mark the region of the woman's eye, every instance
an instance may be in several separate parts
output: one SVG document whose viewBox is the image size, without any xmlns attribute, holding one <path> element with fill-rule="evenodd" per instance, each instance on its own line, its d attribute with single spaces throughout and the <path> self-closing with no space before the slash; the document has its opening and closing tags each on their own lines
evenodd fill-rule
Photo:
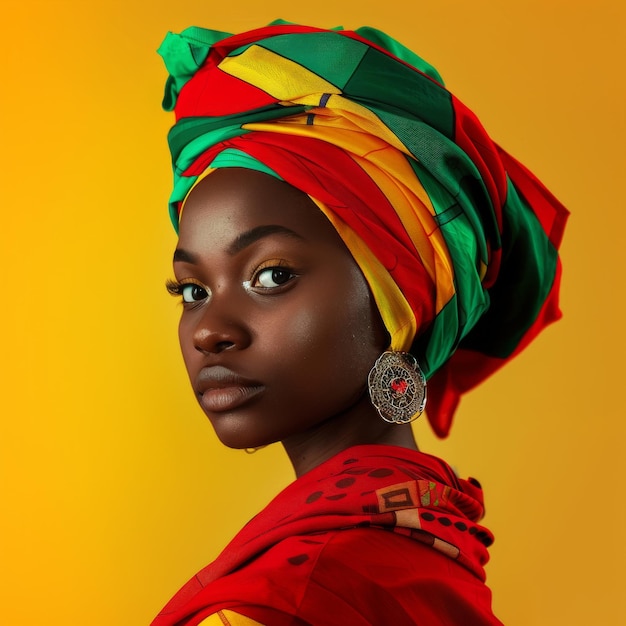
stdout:
<svg viewBox="0 0 626 626">
<path fill-rule="evenodd" d="M 191 303 L 200 301 L 207 298 L 208 294 L 206 290 L 198 285 L 192 283 L 190 284 L 185 284 L 181 286 L 180 291 L 182 298 L 183 302 L 187 303 Z"/>
<path fill-rule="evenodd" d="M 276 288 L 288 282 L 293 276 L 293 275 L 288 269 L 279 267 L 271 267 L 261 270 L 257 275 L 256 280 L 257 286 L 265 288 Z"/>
</svg>

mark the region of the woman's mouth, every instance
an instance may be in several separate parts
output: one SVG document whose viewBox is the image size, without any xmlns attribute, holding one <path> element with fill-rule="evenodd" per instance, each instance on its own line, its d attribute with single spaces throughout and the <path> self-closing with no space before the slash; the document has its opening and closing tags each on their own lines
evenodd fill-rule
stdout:
<svg viewBox="0 0 626 626">
<path fill-rule="evenodd" d="M 197 376 L 195 387 L 201 405 L 206 412 L 223 412 L 232 410 L 244 404 L 264 391 L 265 387 L 260 383 L 240 376 L 231 370 L 222 366 L 204 367 Z"/>
<path fill-rule="evenodd" d="M 261 393 L 265 389 L 261 386 L 256 387 L 229 387 L 210 389 L 202 393 L 200 397 L 200 405 L 208 412 L 222 412 L 232 410 L 244 404 Z"/>
</svg>

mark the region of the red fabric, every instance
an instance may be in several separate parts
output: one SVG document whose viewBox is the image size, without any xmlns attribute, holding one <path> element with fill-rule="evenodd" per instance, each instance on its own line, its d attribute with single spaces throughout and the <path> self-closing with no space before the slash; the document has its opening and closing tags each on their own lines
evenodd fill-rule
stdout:
<svg viewBox="0 0 626 626">
<path fill-rule="evenodd" d="M 278 24 L 265 27 L 230 36 L 212 45 L 210 54 L 203 65 L 197 72 L 193 80 L 188 81 L 181 90 L 176 102 L 175 115 L 177 121 L 186 117 L 227 115 L 278 102 L 277 100 L 262 90 L 242 81 L 235 81 L 228 75 L 215 70 L 219 63 L 235 49 L 257 42 L 260 38 L 283 34 L 286 26 Z M 290 25 L 289 33 L 323 32 L 323 29 L 305 26 Z M 220 93 L 219 98 L 206 97 L 206 93 Z"/>
<path fill-rule="evenodd" d="M 477 523 L 483 513 L 482 492 L 476 484 L 458 479 L 443 461 L 421 453 L 390 446 L 360 446 L 346 450 L 294 482 L 242 530 L 215 562 L 202 570 L 179 591 L 154 621 L 152 626 L 194 625 L 221 609 L 228 608 L 271 626 L 304 624 L 325 625 L 459 626 L 500 625 L 490 610 L 490 592 L 484 584 L 484 569 L 493 535 Z"/>
</svg>

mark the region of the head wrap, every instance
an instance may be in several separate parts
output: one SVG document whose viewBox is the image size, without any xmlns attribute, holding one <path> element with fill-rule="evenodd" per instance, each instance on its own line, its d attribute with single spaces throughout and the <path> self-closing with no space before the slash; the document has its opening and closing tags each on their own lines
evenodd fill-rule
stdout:
<svg viewBox="0 0 626 626">
<path fill-rule="evenodd" d="M 236 35 L 192 27 L 179 34 L 169 33 L 159 49 L 169 72 L 163 107 L 176 112 L 176 123 L 168 134 L 174 169 L 174 187 L 170 201 L 170 215 L 176 228 L 184 200 L 197 180 L 219 167 L 248 167 L 276 176 L 308 194 L 333 224 L 363 272 L 391 338 L 391 349 L 414 353 L 429 382 L 428 419 L 438 436 L 446 436 L 461 394 L 479 383 L 522 349 L 547 324 L 559 318 L 558 299 L 560 264 L 557 252 L 568 212 L 528 170 L 493 142 L 473 113 L 445 88 L 437 71 L 414 53 L 380 31 L 367 27 L 353 31 L 320 29 L 278 21 L 266 27 Z"/>
</svg>

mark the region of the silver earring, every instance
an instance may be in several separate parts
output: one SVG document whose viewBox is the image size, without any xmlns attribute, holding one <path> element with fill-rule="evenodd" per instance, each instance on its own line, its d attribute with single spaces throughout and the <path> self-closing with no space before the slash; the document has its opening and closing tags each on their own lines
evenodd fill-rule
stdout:
<svg viewBox="0 0 626 626">
<path fill-rule="evenodd" d="M 401 424 L 409 423 L 421 415 L 426 404 L 426 379 L 414 356 L 406 352 L 394 352 L 386 351 L 378 359 L 368 375 L 368 385 L 370 397 L 373 405 L 377 410 L 382 419 L 390 423 Z"/>
</svg>

